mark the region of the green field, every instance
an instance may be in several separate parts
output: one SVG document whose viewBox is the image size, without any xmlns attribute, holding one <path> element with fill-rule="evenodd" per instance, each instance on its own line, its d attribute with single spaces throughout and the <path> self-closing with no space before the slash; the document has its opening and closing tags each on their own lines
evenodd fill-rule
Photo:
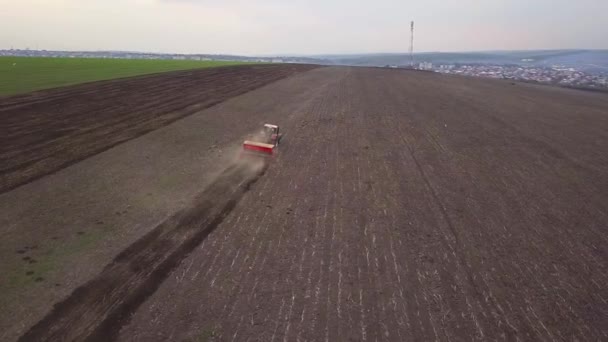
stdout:
<svg viewBox="0 0 608 342">
<path fill-rule="evenodd" d="M 140 60 L 118 59 L 68 58 L 8 57 L 0 57 L 0 96 L 12 95 L 32 91 L 87 82 L 178 70 L 201 68 L 240 64 L 240 62 L 230 62 L 175 60 Z"/>
</svg>

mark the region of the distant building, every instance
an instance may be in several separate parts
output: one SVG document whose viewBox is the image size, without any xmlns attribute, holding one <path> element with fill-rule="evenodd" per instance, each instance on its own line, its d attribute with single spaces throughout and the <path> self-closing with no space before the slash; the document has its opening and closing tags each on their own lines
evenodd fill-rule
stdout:
<svg viewBox="0 0 608 342">
<path fill-rule="evenodd" d="M 429 62 L 422 62 L 420 63 L 419 64 L 418 69 L 423 70 L 433 70 L 433 63 Z"/>
</svg>

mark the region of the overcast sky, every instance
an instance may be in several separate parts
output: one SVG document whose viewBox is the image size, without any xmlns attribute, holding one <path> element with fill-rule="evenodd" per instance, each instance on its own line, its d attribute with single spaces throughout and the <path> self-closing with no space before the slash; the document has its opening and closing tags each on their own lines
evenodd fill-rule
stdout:
<svg viewBox="0 0 608 342">
<path fill-rule="evenodd" d="M 409 49 L 409 21 L 416 20 L 415 51 L 462 51 L 528 49 L 585 48 L 608 49 L 608 0 L 287 0 L 0 0 L 0 48 L 27 48 L 74 50 L 118 50 L 187 53 L 222 53 L 255 55 L 274 54 L 305 54 L 403 52 Z"/>
</svg>

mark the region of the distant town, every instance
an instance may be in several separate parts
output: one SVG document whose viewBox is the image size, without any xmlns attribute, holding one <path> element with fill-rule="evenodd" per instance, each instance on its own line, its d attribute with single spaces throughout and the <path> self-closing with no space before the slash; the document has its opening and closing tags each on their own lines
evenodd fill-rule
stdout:
<svg viewBox="0 0 608 342">
<path fill-rule="evenodd" d="M 608 89 L 608 74 L 593 74 L 581 71 L 573 67 L 568 67 L 559 65 L 545 66 L 500 65 L 466 64 L 441 64 L 437 65 L 427 62 L 418 63 L 417 69 L 433 71 L 440 73 L 492 78 L 541 83 L 580 88 L 604 88 Z"/>
<path fill-rule="evenodd" d="M 608 90 L 608 71 L 600 72 L 591 72 L 582 70 L 571 64 L 567 65 L 525 64 L 533 60 L 522 59 L 519 64 L 497 62 L 479 63 L 459 62 L 455 61 L 450 63 L 419 61 L 426 55 L 422 54 L 420 59 L 413 65 L 414 69 L 441 73 L 531 82 L 579 88 Z M 335 65 L 383 66 L 380 59 L 375 60 L 367 56 L 365 58 L 366 65 L 361 64 L 355 59 L 338 59 L 327 56 L 309 57 L 294 56 L 280 57 L 257 57 L 230 55 L 149 53 L 116 51 L 61 51 L 18 49 L 0 50 L 0 56 L 84 58 L 152 59 L 214 61 L 231 61 L 273 63 L 293 63 Z M 384 66 L 390 68 L 413 68 L 409 63 L 404 63 L 407 56 L 403 56 L 399 64 L 392 65 L 388 64 Z M 431 54 L 429 58 L 437 58 Z"/>
<path fill-rule="evenodd" d="M 237 61 L 248 62 L 271 63 L 300 63 L 321 64 L 319 59 L 303 57 L 254 57 L 217 54 L 219 55 L 207 54 L 181 54 L 159 53 L 126 52 L 124 51 L 60 51 L 42 50 L 20 49 L 11 49 L 9 50 L 0 50 L 0 56 L 39 57 L 72 58 L 98 58 L 121 59 L 139 59 L 162 60 L 184 60 L 207 61 Z"/>
</svg>

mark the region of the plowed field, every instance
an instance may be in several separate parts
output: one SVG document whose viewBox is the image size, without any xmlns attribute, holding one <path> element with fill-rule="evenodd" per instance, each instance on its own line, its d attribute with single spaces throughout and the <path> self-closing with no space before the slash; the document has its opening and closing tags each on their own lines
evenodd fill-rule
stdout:
<svg viewBox="0 0 608 342">
<path fill-rule="evenodd" d="M 148 229 L 149 233 L 131 244 L 99 273 L 63 299 L 39 323 L 25 329 L 22 340 L 77 339 L 139 341 L 215 340 L 220 341 L 489 341 L 608 340 L 608 170 L 608 95 L 566 89 L 396 70 L 353 68 L 321 68 L 304 73 L 235 98 L 194 115 L 232 119 L 213 123 L 217 126 L 245 130 L 255 121 L 278 123 L 285 134 L 279 153 L 260 171 L 243 174 L 230 167 L 188 203 L 187 208 Z M 111 161 L 113 149 L 103 153 Z"/>
<path fill-rule="evenodd" d="M 0 119 L 4 128 L 0 139 L 0 193 L 52 172 L 123 142 L 168 124 L 182 117 L 277 80 L 315 67 L 302 65 L 256 65 L 252 66 L 239 66 L 182 71 L 118 80 L 97 82 L 84 85 L 60 88 L 0 99 Z"/>
</svg>

